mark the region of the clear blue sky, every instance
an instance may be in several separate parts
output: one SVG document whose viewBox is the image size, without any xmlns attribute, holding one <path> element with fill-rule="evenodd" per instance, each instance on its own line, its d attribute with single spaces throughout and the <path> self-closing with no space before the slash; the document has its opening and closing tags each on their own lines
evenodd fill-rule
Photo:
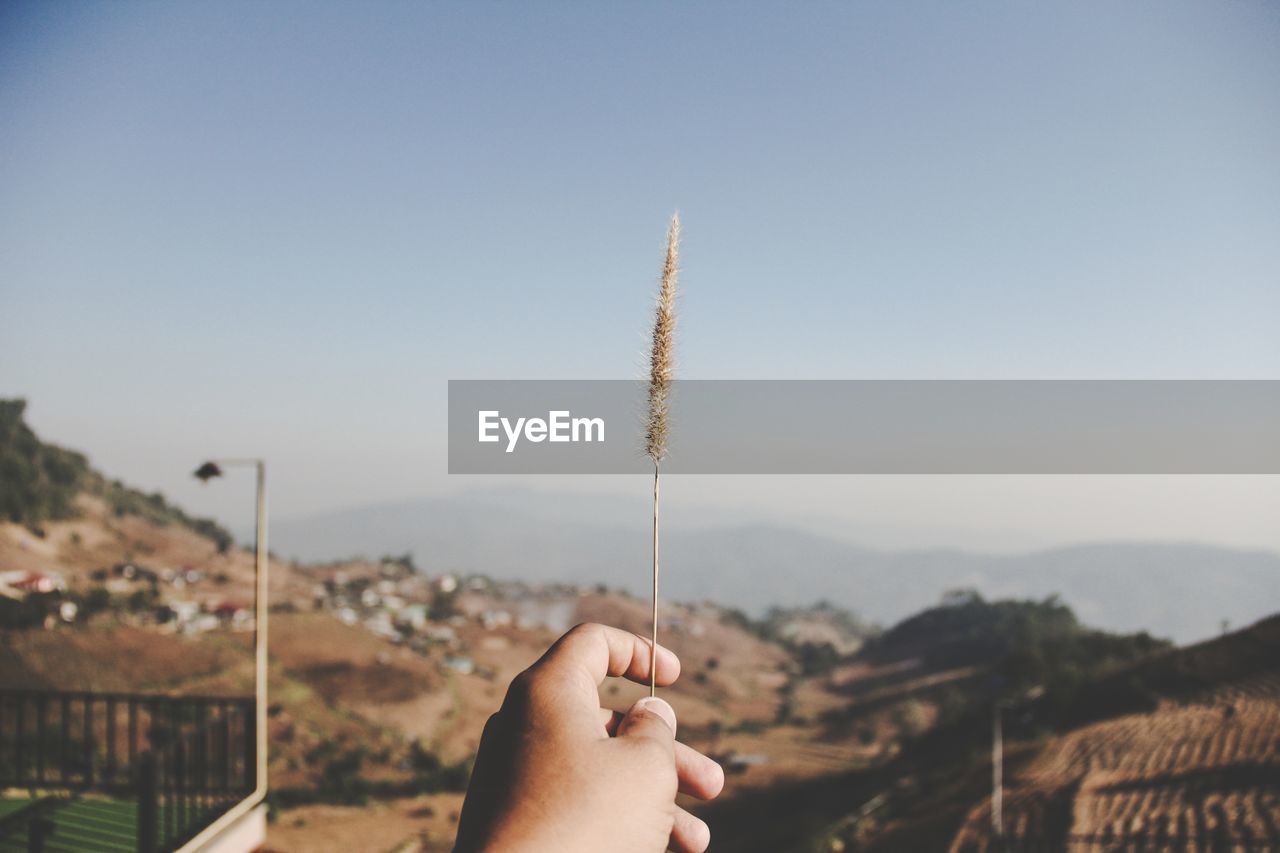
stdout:
<svg viewBox="0 0 1280 853">
<path fill-rule="evenodd" d="M 1267 2 L 1191 3 L 539 4 L 7 3 L 0 17 L 0 394 L 28 396 L 38 430 L 89 452 L 108 472 L 222 513 L 227 499 L 193 491 L 181 475 L 209 452 L 267 453 L 279 469 L 276 509 L 285 514 L 448 489 L 442 474 L 444 380 L 468 377 L 630 377 L 638 374 L 666 217 L 678 207 L 686 226 L 681 371 L 691 377 L 1280 377 L 1280 6 Z"/>
</svg>

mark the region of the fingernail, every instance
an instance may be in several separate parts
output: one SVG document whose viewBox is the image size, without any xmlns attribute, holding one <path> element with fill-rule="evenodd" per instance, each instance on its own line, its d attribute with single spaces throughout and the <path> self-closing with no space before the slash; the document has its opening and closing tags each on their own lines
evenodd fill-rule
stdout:
<svg viewBox="0 0 1280 853">
<path fill-rule="evenodd" d="M 663 699 L 656 697 L 645 697 L 635 703 L 634 708 L 648 711 L 660 717 L 667 724 L 674 734 L 677 728 L 676 716 L 673 708 Z"/>
</svg>

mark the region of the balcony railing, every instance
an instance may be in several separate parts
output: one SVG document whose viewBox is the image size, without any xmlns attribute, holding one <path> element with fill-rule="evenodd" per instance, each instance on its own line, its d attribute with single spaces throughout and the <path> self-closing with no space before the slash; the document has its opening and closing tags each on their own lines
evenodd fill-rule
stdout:
<svg viewBox="0 0 1280 853">
<path fill-rule="evenodd" d="M 256 752 L 253 699 L 239 697 L 177 696 L 0 689 L 0 789 L 26 791 L 25 797 L 10 797 L 0 817 L 0 845 L 12 849 L 12 842 L 25 839 L 28 849 L 41 849 L 46 842 L 73 849 L 109 849 L 112 843 L 147 852 L 177 849 L 254 788 Z"/>
</svg>

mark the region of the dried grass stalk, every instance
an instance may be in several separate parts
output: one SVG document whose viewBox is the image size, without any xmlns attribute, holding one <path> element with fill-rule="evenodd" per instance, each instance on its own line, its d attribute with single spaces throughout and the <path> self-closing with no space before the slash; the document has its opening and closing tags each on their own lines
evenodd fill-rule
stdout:
<svg viewBox="0 0 1280 853">
<path fill-rule="evenodd" d="M 659 466 L 667 451 L 669 401 L 673 370 L 673 352 L 675 325 L 675 300 L 678 272 L 678 248 L 680 233 L 680 219 L 675 213 L 670 223 L 653 332 L 650 360 L 650 381 L 648 391 L 648 414 L 646 430 L 646 453 L 654 463 L 652 555 L 652 623 L 650 668 L 651 680 L 651 696 L 656 694 L 656 653 L 658 633 L 659 526 Z"/>
<path fill-rule="evenodd" d="M 675 296 L 678 274 L 678 243 L 680 235 L 679 214 L 673 216 L 668 231 L 667 249 L 664 263 L 653 331 L 650 361 L 650 382 L 648 392 L 648 415 L 646 435 L 646 454 L 658 465 L 666 453 L 669 398 L 673 372 L 673 349 L 675 325 Z"/>
</svg>

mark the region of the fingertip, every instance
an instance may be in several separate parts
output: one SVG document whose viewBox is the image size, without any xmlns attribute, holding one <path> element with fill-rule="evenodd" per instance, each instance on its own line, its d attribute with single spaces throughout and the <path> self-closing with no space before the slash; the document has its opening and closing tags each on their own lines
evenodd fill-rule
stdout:
<svg viewBox="0 0 1280 853">
<path fill-rule="evenodd" d="M 677 720 L 674 710 L 670 704 L 660 697 L 652 696 L 640 699 L 632 707 L 632 713 L 639 711 L 653 714 L 661 719 L 670 728 L 673 737 L 677 730 Z"/>
<path fill-rule="evenodd" d="M 672 849 L 680 853 L 703 853 L 710 846 L 711 834 L 709 826 L 699 818 L 682 809 L 678 809 L 670 840 Z"/>
<path fill-rule="evenodd" d="M 707 781 L 706 791 L 707 795 L 706 799 L 714 799 L 723 791 L 726 780 L 725 774 L 722 766 L 717 761 L 711 760 L 711 766 L 708 770 L 709 777 Z"/>
<path fill-rule="evenodd" d="M 689 842 L 691 847 L 699 853 L 706 850 L 709 846 L 711 838 L 710 828 L 705 822 L 698 818 L 694 817 L 691 825 Z"/>
<path fill-rule="evenodd" d="M 717 762 L 685 744 L 677 743 L 675 752 L 680 792 L 704 800 L 715 799 L 723 790 L 726 781 L 723 769 Z"/>
<path fill-rule="evenodd" d="M 673 650 L 659 644 L 656 663 L 657 675 L 657 684 L 664 686 L 668 686 L 674 683 L 680 676 L 682 667 L 679 658 Z"/>
<path fill-rule="evenodd" d="M 693 853 L 704 853 L 710 845 L 710 829 L 706 823 L 697 818 L 692 818 L 685 841 L 686 848 Z"/>
</svg>

